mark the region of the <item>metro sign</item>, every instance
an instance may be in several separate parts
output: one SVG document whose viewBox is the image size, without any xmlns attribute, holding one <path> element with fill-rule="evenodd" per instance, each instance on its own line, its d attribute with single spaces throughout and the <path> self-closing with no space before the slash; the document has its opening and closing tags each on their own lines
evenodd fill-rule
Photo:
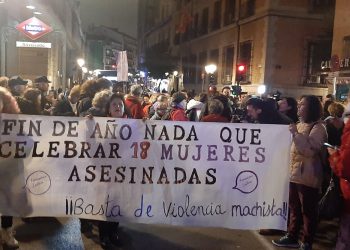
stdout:
<svg viewBox="0 0 350 250">
<path fill-rule="evenodd" d="M 53 29 L 49 26 L 37 18 L 35 17 L 33 17 L 23 22 L 16 26 L 16 29 L 23 33 L 28 37 L 33 40 L 35 40 L 39 38 L 52 31 Z"/>
</svg>

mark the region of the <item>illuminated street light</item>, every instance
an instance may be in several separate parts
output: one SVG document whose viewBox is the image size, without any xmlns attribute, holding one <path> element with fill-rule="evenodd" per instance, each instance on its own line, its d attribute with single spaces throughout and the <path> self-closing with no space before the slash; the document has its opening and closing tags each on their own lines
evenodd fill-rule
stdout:
<svg viewBox="0 0 350 250">
<path fill-rule="evenodd" d="M 78 67 L 83 67 L 85 64 L 85 60 L 83 58 L 79 58 L 78 60 L 77 58 L 77 64 L 80 66 Z"/>
<path fill-rule="evenodd" d="M 173 74 L 175 77 L 178 76 L 178 71 L 174 71 Z"/>
<path fill-rule="evenodd" d="M 211 65 L 206 65 L 205 68 L 206 73 L 209 74 L 214 74 L 217 69 L 217 66 L 214 64 L 209 64 Z"/>
<path fill-rule="evenodd" d="M 86 74 L 88 71 L 89 70 L 85 67 L 83 67 L 81 68 L 83 73 Z"/>
<path fill-rule="evenodd" d="M 263 95 L 266 91 L 266 86 L 265 85 L 262 85 L 258 86 L 258 87 L 257 91 L 259 95 Z"/>
</svg>

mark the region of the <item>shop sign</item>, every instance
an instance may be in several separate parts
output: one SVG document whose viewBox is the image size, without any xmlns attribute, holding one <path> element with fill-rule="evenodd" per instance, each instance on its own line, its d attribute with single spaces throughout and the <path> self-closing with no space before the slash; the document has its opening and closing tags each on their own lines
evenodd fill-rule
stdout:
<svg viewBox="0 0 350 250">
<path fill-rule="evenodd" d="M 333 56 L 331 60 L 326 61 L 322 61 L 321 64 L 321 69 L 324 70 L 329 69 L 332 71 L 338 71 L 342 69 L 349 68 L 350 68 L 350 58 L 348 58 L 340 59 L 335 56 Z"/>
<path fill-rule="evenodd" d="M 52 44 L 51 43 L 35 42 L 30 42 L 16 41 L 16 47 L 34 48 L 46 48 L 50 49 Z"/>
<path fill-rule="evenodd" d="M 33 17 L 23 22 L 16 26 L 16 29 L 23 33 L 24 34 L 32 40 L 35 40 L 39 38 L 52 31 L 52 28 L 37 18 L 35 17 Z"/>
</svg>

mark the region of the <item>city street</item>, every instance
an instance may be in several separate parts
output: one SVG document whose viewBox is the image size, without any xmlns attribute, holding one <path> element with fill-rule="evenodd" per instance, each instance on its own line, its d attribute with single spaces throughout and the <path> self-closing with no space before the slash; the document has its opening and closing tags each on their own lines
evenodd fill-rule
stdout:
<svg viewBox="0 0 350 250">
<path fill-rule="evenodd" d="M 350 65 L 350 0 L 97 0 L 0 0 L 0 216 L 0 250 L 15 248 L 26 250 L 90 250 L 107 248 L 131 250 L 212 250 L 218 249 L 261 250 L 285 250 L 291 248 L 304 250 L 350 250 Z M 119 221 L 123 223 L 102 223 L 98 220 Z M 289 232 L 271 229 L 283 229 L 287 223 Z M 33 218 L 13 218 L 6 214 Z M 338 218 L 328 221 L 318 218 Z"/>
<path fill-rule="evenodd" d="M 220 228 L 215 228 L 179 227 L 160 225 L 130 224 L 122 224 L 120 234 L 122 245 L 114 249 L 131 249 L 174 250 L 197 249 L 239 249 L 243 250 L 274 249 L 286 249 L 284 248 L 274 248 L 270 241 L 281 236 L 261 236 L 255 231 L 232 230 Z M 94 228 L 92 237 L 88 238 L 84 235 L 80 235 L 80 229 L 79 220 L 74 218 L 35 218 L 33 222 L 25 223 L 20 219 L 16 218 L 15 223 L 16 237 L 20 243 L 20 249 L 32 250 L 51 249 L 49 250 L 62 249 L 102 249 L 99 245 L 97 226 Z M 315 250 L 321 250 L 332 249 L 332 242 L 336 237 L 336 222 L 322 222 L 319 228 L 314 247 Z"/>
</svg>

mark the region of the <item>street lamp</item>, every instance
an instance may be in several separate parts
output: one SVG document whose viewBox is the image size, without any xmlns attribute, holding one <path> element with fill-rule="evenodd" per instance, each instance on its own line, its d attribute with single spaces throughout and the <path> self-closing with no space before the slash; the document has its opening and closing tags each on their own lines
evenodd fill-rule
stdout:
<svg viewBox="0 0 350 250">
<path fill-rule="evenodd" d="M 178 93 L 179 89 L 179 79 L 177 77 L 179 73 L 178 71 L 173 71 L 174 81 L 176 84 L 176 90 Z"/>
<path fill-rule="evenodd" d="M 265 94 L 266 90 L 266 85 L 259 85 L 257 89 L 258 94 L 261 95 Z"/>
<path fill-rule="evenodd" d="M 217 68 L 218 67 L 214 64 L 209 64 L 204 67 L 206 73 L 209 77 L 209 82 L 211 85 L 214 81 L 214 73 L 216 72 Z M 203 73 L 202 80 L 202 92 L 204 92 L 205 78 L 204 74 Z"/>
<path fill-rule="evenodd" d="M 206 73 L 209 74 L 214 74 L 216 72 L 217 68 L 218 67 L 214 64 L 209 64 L 211 65 L 206 65 L 205 68 Z"/>
<path fill-rule="evenodd" d="M 78 58 L 77 61 L 77 63 L 81 69 L 85 64 L 85 60 L 82 58 Z"/>
<path fill-rule="evenodd" d="M 85 64 L 85 60 L 82 58 L 78 58 L 77 61 L 78 66 L 80 67 L 79 72 L 79 77 L 78 75 L 79 79 L 78 77 L 80 83 L 82 83 L 82 82 L 84 78 L 84 73 L 88 72 L 87 71 L 87 68 L 82 66 L 86 65 Z M 84 72 L 85 71 L 87 72 Z"/>
</svg>

